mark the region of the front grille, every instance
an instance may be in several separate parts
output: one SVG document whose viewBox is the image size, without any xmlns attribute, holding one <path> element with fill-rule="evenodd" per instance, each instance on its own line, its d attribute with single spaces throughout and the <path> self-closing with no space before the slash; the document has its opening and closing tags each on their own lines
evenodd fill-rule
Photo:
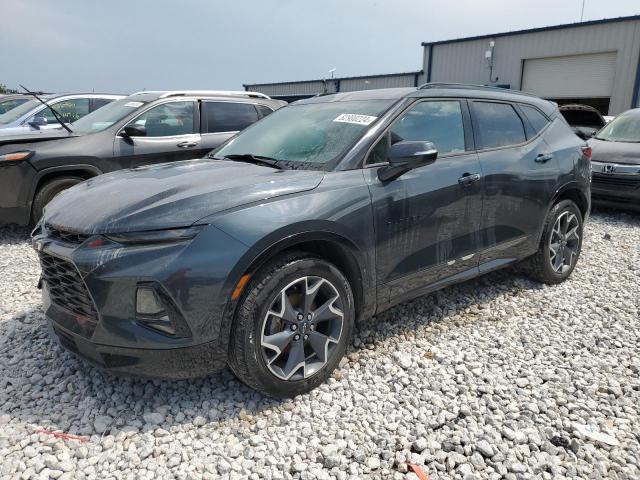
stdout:
<svg viewBox="0 0 640 480">
<path fill-rule="evenodd" d="M 86 287 L 76 267 L 72 263 L 46 253 L 40 252 L 39 254 L 42 271 L 42 276 L 48 287 L 51 302 L 74 313 L 88 318 L 97 322 L 97 313 L 95 307 Z"/>
<path fill-rule="evenodd" d="M 45 225 L 45 230 L 48 238 L 69 244 L 73 244 L 78 245 L 84 243 L 91 235 L 82 234 L 74 232 L 67 230 L 58 229 L 49 225 Z"/>
<path fill-rule="evenodd" d="M 602 175 L 594 173 L 592 177 L 593 183 L 595 186 L 610 187 L 617 187 L 627 189 L 632 189 L 640 185 L 640 175 L 617 176 L 611 175 Z"/>
</svg>

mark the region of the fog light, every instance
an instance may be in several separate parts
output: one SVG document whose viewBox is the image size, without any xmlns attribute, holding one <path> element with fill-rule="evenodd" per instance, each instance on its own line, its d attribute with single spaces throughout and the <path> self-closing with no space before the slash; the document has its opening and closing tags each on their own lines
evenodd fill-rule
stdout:
<svg viewBox="0 0 640 480">
<path fill-rule="evenodd" d="M 158 316 L 164 313 L 166 313 L 162 304 L 155 291 L 151 288 L 138 288 L 137 290 L 136 309 L 138 314 L 143 315 Z"/>
<path fill-rule="evenodd" d="M 140 287 L 137 289 L 136 306 L 136 311 L 139 321 L 147 326 L 167 334 L 172 335 L 176 334 L 175 330 L 162 302 L 153 288 Z"/>
</svg>

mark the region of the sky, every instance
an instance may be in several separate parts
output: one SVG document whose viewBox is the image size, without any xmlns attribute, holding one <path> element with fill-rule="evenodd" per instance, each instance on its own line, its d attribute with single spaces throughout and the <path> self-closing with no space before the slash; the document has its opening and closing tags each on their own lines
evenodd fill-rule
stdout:
<svg viewBox="0 0 640 480">
<path fill-rule="evenodd" d="M 15 89 L 20 82 L 32 90 L 58 92 L 87 91 L 125 93 L 146 89 L 242 89 L 243 84 L 324 78 L 334 67 L 336 77 L 421 70 L 422 66 L 422 41 L 433 41 L 575 22 L 580 20 L 582 0 L 345 0 L 239 0 L 233 1 L 211 0 L 0 0 L 0 10 L 3 20 L 0 29 L 0 83 Z M 585 1 L 584 21 L 640 14 L 640 2 L 636 0 Z"/>
</svg>

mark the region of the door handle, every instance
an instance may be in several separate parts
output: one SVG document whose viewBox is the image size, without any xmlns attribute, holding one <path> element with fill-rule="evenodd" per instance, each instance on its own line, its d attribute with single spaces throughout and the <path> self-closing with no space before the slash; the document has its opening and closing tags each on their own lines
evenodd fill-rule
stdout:
<svg viewBox="0 0 640 480">
<path fill-rule="evenodd" d="M 192 142 L 186 141 L 178 144 L 177 143 L 177 147 L 182 148 L 192 148 L 197 146 L 197 144 L 196 142 Z"/>
<path fill-rule="evenodd" d="M 465 187 L 470 185 L 480 180 L 482 176 L 478 173 L 471 174 L 467 173 L 466 173 L 458 179 L 458 183 Z"/>
<path fill-rule="evenodd" d="M 553 154 L 540 154 L 536 156 L 535 161 L 535 162 L 543 164 L 549 161 L 553 158 Z"/>
</svg>

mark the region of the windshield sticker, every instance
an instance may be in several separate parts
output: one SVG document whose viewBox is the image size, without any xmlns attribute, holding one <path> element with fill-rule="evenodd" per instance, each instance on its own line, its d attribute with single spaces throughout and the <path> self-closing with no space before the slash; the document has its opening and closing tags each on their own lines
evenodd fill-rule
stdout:
<svg viewBox="0 0 640 480">
<path fill-rule="evenodd" d="M 138 108 L 143 105 L 143 102 L 142 102 L 130 101 L 132 102 L 128 102 L 123 106 L 127 107 Z"/>
<path fill-rule="evenodd" d="M 367 126 L 374 122 L 379 117 L 357 114 L 345 114 L 347 113 L 339 115 L 336 119 L 332 120 L 335 122 L 348 123 L 354 124 L 363 125 Z"/>
</svg>

